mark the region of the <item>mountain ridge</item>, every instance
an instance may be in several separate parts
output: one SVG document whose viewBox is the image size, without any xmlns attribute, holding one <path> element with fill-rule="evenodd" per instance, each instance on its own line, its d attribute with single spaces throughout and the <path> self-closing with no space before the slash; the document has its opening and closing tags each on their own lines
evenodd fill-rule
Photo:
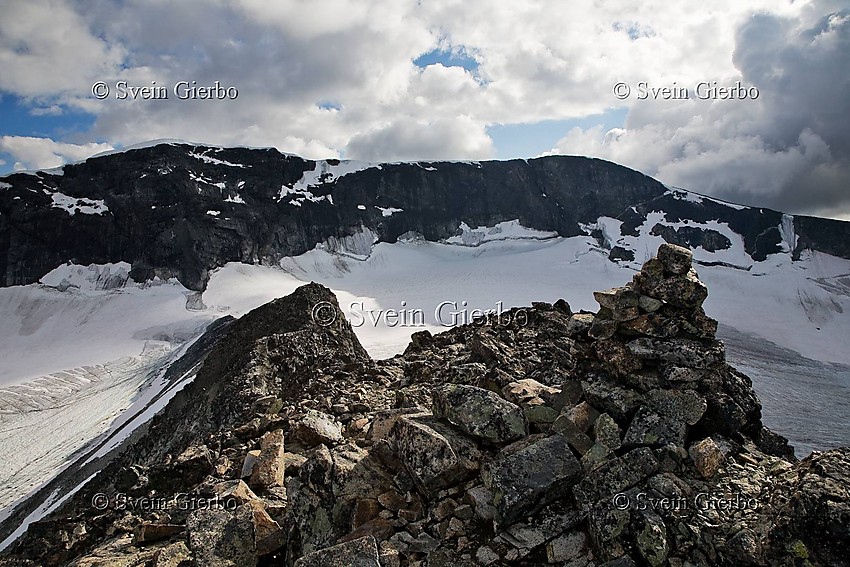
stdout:
<svg viewBox="0 0 850 567">
<path fill-rule="evenodd" d="M 550 156 L 525 160 L 466 162 L 409 162 L 378 164 L 332 160 L 307 160 L 272 149 L 220 148 L 169 143 L 96 157 L 49 172 L 17 173 L 3 177 L 0 204 L 0 286 L 32 284 L 59 265 L 69 262 L 82 265 L 129 262 L 134 281 L 175 277 L 190 290 L 203 291 L 212 270 L 228 262 L 271 263 L 306 252 L 329 239 L 349 237 L 364 228 L 373 231 L 379 241 L 392 242 L 412 232 L 435 242 L 457 235 L 462 224 L 485 227 L 516 219 L 523 226 L 568 237 L 594 233 L 588 227 L 604 217 L 622 221 L 619 237 L 634 236 L 652 212 L 663 211 L 667 219 L 652 232 L 675 244 L 709 249 L 728 246 L 719 232 L 702 225 L 709 221 L 722 222 L 743 239 L 745 251 L 755 261 L 784 250 L 783 222 L 794 230 L 790 251 L 796 259 L 807 248 L 850 259 L 850 223 L 735 205 L 666 186 L 638 172 L 600 159 L 575 156 Z M 634 261 L 634 251 L 610 242 L 611 260 Z M 669 227 L 682 221 L 696 222 L 694 226 Z M 606 245 L 604 235 L 595 233 L 602 247 Z"/>
</svg>

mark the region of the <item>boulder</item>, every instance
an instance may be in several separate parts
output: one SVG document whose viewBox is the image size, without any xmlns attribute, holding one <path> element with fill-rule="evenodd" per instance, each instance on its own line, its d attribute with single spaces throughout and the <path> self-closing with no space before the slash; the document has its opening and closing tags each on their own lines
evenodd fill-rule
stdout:
<svg viewBox="0 0 850 567">
<path fill-rule="evenodd" d="M 267 488 L 283 485 L 285 468 L 284 453 L 284 434 L 282 429 L 264 433 L 261 439 L 261 449 L 252 470 L 250 481 L 251 485 Z"/>
<path fill-rule="evenodd" d="M 447 384 L 435 390 L 432 395 L 434 416 L 445 419 L 467 434 L 492 443 L 505 443 L 521 438 L 527 434 L 527 424 L 522 409 L 518 406 L 485 389 L 467 385 Z"/>
<path fill-rule="evenodd" d="M 677 366 L 702 369 L 724 361 L 724 346 L 718 341 L 705 342 L 687 339 L 672 339 L 666 340 L 651 338 L 638 338 L 627 343 L 627 348 L 635 355 L 643 359 L 656 360 Z"/>
<path fill-rule="evenodd" d="M 718 470 L 727 456 L 731 451 L 731 447 L 727 441 L 718 436 L 705 438 L 692 444 L 689 450 L 689 454 L 697 471 L 706 479 L 711 478 Z"/>
<path fill-rule="evenodd" d="M 413 479 L 417 487 L 426 495 L 434 494 L 441 489 L 466 479 L 479 469 L 480 452 L 473 442 L 432 416 L 424 414 L 401 416 L 396 422 L 389 436 L 395 444 L 399 459 Z"/>
<path fill-rule="evenodd" d="M 202 509 L 194 511 L 188 516 L 187 526 L 189 546 L 198 564 L 213 567 L 255 567 L 258 560 L 254 540 L 253 515 L 251 507 L 239 506 L 234 514 L 221 509 Z"/>
<path fill-rule="evenodd" d="M 641 447 L 632 450 L 622 456 L 610 460 L 584 476 L 581 481 L 572 489 L 577 503 L 584 510 L 590 509 L 600 500 L 608 500 L 615 494 L 622 492 L 644 480 L 655 473 L 658 469 L 658 462 L 651 449 L 645 447 Z"/>
<path fill-rule="evenodd" d="M 374 537 L 370 536 L 360 538 L 308 553 L 294 562 L 294 567 L 381 567 L 378 545 Z"/>
<path fill-rule="evenodd" d="M 294 436 L 306 446 L 311 447 L 321 444 L 331 446 L 340 442 L 343 440 L 341 426 L 335 422 L 332 416 L 312 409 L 308 409 L 306 414 L 295 426 Z"/>
<path fill-rule="evenodd" d="M 581 474 L 581 468 L 563 436 L 555 435 L 538 440 L 510 454 L 500 454 L 482 470 L 482 477 L 488 489 L 494 493 L 495 520 L 498 525 L 509 525 L 537 506 L 553 501 L 567 493 L 570 487 Z"/>
</svg>

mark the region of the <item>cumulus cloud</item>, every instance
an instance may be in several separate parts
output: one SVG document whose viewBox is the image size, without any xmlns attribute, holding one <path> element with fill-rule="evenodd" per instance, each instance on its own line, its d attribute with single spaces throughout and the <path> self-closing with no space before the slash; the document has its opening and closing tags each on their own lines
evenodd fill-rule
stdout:
<svg viewBox="0 0 850 567">
<path fill-rule="evenodd" d="M 112 145 L 99 143 L 75 144 L 56 142 L 48 138 L 43 138 L 12 136 L 1 136 L 0 141 L 0 152 L 5 152 L 12 155 L 16 158 L 15 169 L 38 169 L 58 167 L 68 162 L 82 160 L 95 154 L 113 149 Z"/>
<path fill-rule="evenodd" d="M 604 132 L 600 128 L 569 131 L 552 153 L 585 153 L 624 163 L 669 183 L 739 202 L 801 213 L 841 216 L 850 208 L 850 137 L 846 118 L 850 113 L 850 86 L 839 70 L 850 68 L 850 11 L 822 14 L 811 4 L 795 18 L 757 13 L 736 30 L 733 60 L 738 72 L 722 79 L 718 84 L 734 84 L 735 79 L 760 89 L 757 100 L 694 100 L 692 90 L 690 100 L 635 102 L 628 115 L 625 128 Z"/>
<path fill-rule="evenodd" d="M 624 4 L 592 0 L 532 0 L 512 3 L 394 0 L 305 0 L 208 2 L 202 0 L 82 3 L 71 0 L 33 0 L 9 5 L 0 24 L 0 91 L 30 100 L 33 115 L 59 115 L 67 109 L 89 112 L 97 118 L 90 130 L 63 141 L 105 140 L 118 147 L 156 138 L 178 138 L 222 145 L 272 146 L 313 158 L 346 156 L 368 159 L 483 159 L 495 154 L 485 128 L 495 124 L 521 124 L 578 118 L 629 106 L 627 122 L 619 131 L 578 130 L 567 133 L 552 151 L 596 155 L 624 163 L 672 183 L 738 200 L 799 210 L 843 208 L 847 165 L 847 83 L 838 84 L 836 70 L 849 68 L 848 21 L 840 0 L 717 0 L 710 11 L 661 0 Z M 618 101 L 610 91 L 615 82 L 692 85 L 701 80 L 738 81 L 757 86 L 763 95 L 756 101 Z M 170 100 L 96 100 L 90 86 L 96 80 L 168 87 Z M 170 88 L 179 81 L 233 85 L 240 91 L 236 101 L 177 100 Z M 413 61 L 433 50 L 460 53 L 475 65 L 432 64 L 420 69 Z M 32 159 L 7 150 L 18 162 L 33 163 Z M 52 164 L 61 153 L 44 155 Z"/>
<path fill-rule="evenodd" d="M 419 121 L 408 118 L 397 120 L 383 127 L 355 136 L 348 144 L 349 153 L 348 157 L 370 161 L 415 159 L 428 160 L 451 160 L 461 156 L 473 159 L 484 159 L 491 158 L 493 153 L 492 142 L 483 128 L 467 117 L 460 117 L 453 120 L 438 120 L 433 122 Z"/>
</svg>

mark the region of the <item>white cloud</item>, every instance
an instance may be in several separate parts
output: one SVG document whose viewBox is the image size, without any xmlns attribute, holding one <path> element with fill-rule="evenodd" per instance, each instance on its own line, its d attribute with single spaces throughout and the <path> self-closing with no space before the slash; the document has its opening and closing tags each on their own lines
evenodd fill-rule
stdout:
<svg viewBox="0 0 850 567">
<path fill-rule="evenodd" d="M 0 19 L 0 67 L 3 71 L 0 75 L 0 90 L 14 93 L 25 97 L 52 97 L 68 93 L 80 95 L 102 74 L 110 72 L 121 62 L 123 49 L 119 46 L 109 44 L 92 33 L 81 16 L 71 5 L 61 0 L 45 0 L 33 2 L 8 2 L 3 4 L 3 15 Z"/>
<path fill-rule="evenodd" d="M 582 117 L 629 105 L 630 112 L 623 132 L 570 131 L 555 150 L 607 157 L 675 183 L 733 198 L 798 207 L 792 185 L 815 193 L 804 206 L 838 207 L 848 154 L 846 87 L 835 88 L 836 69 L 849 68 L 846 16 L 823 17 L 847 4 L 841 0 L 719 0 L 707 8 L 661 0 L 622 4 L 596 0 L 535 0 L 507 3 L 394 0 L 179 1 L 75 3 L 56 0 L 33 0 L 9 5 L 0 21 L 0 90 L 33 100 L 38 112 L 56 112 L 67 106 L 93 113 L 98 118 L 88 136 L 121 146 L 156 138 L 179 138 L 225 145 L 272 146 L 314 158 L 340 156 L 374 159 L 480 159 L 494 155 L 485 127 Z M 615 82 L 662 84 L 746 80 L 763 90 L 759 102 L 619 101 L 610 92 Z M 89 88 L 94 80 L 171 86 L 182 80 L 233 85 L 240 90 L 236 101 L 128 101 L 92 99 Z M 461 51 L 479 64 L 475 72 L 436 64 L 420 70 L 411 61 L 436 48 Z M 31 162 L 58 160 L 62 152 L 49 152 Z M 331 101 L 338 110 L 317 107 Z"/>
<path fill-rule="evenodd" d="M 60 166 L 67 162 L 83 160 L 95 154 L 113 149 L 111 145 L 106 144 L 90 143 L 81 145 L 56 142 L 48 138 L 23 137 L 19 136 L 1 136 L 0 141 L 0 152 L 8 153 L 15 158 L 14 170 L 51 168 Z"/>
<path fill-rule="evenodd" d="M 419 121 L 408 118 L 396 120 L 386 126 L 356 136 L 348 143 L 349 153 L 346 157 L 370 161 L 415 159 L 428 160 L 451 160 L 463 156 L 470 159 L 486 159 L 493 156 L 492 141 L 487 135 L 484 129 L 467 117 L 460 117 L 453 120 L 439 120 L 432 122 Z"/>
<path fill-rule="evenodd" d="M 850 139 L 846 118 L 850 113 L 850 82 L 838 79 L 836 70 L 850 68 L 850 17 L 818 12 L 809 4 L 796 19 L 758 14 L 738 29 L 733 59 L 739 70 L 718 83 L 732 85 L 736 79 L 761 90 L 757 100 L 716 100 L 636 101 L 631 108 L 624 128 L 603 133 L 602 128 L 574 129 L 565 136 L 550 153 L 580 153 L 606 158 L 635 168 L 670 184 L 719 196 L 734 201 L 795 212 L 838 216 L 850 208 Z"/>
</svg>

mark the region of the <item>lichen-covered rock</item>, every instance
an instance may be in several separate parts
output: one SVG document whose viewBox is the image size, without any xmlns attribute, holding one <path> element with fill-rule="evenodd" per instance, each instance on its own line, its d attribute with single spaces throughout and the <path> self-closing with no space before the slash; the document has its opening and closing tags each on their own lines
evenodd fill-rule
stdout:
<svg viewBox="0 0 850 567">
<path fill-rule="evenodd" d="M 333 445 L 342 441 L 343 437 L 341 427 L 330 415 L 314 410 L 308 410 L 306 414 L 297 424 L 295 428 L 295 437 L 307 446 L 312 447 L 320 444 Z"/>
<path fill-rule="evenodd" d="M 693 257 L 693 253 L 689 249 L 669 243 L 665 243 L 659 246 L 657 253 L 657 257 L 662 264 L 665 270 L 673 274 L 685 274 L 691 269 Z"/>
<path fill-rule="evenodd" d="M 581 467 L 569 448 L 566 439 L 558 434 L 542 439 L 515 452 L 498 456 L 482 471 L 485 484 L 493 493 L 496 512 L 495 521 L 501 525 L 508 525 L 536 506 L 550 502 L 566 494 L 572 484 L 581 475 Z"/>
<path fill-rule="evenodd" d="M 715 341 L 708 344 L 698 341 L 686 339 L 672 339 L 666 340 L 651 338 L 638 338 L 627 343 L 628 349 L 635 355 L 641 358 L 660 361 L 679 366 L 690 368 L 706 368 L 724 361 L 724 352 L 722 344 Z"/>
<path fill-rule="evenodd" d="M 247 506 L 239 506 L 234 514 L 222 509 L 203 509 L 192 512 L 188 517 L 187 526 L 189 546 L 197 563 L 211 567 L 250 567 L 256 565 L 258 559 L 255 547 L 253 523 L 253 510 Z"/>
<path fill-rule="evenodd" d="M 433 412 L 436 417 L 445 419 L 469 435 L 494 443 L 505 443 L 521 438 L 527 434 L 527 424 L 521 408 L 488 390 L 472 386 L 449 384 L 433 391 Z"/>
<path fill-rule="evenodd" d="M 390 434 L 397 449 L 399 459 L 411 476 L 419 489 L 426 494 L 433 494 L 441 489 L 466 479 L 479 468 L 480 452 L 473 442 L 459 434 L 433 416 L 421 414 L 410 416 L 404 416 L 398 419 Z"/>
<path fill-rule="evenodd" d="M 312 552 L 298 559 L 295 563 L 295 567 L 381 567 L 379 550 L 375 538 L 371 536 L 367 536 Z"/>
<path fill-rule="evenodd" d="M 633 413 L 643 402 L 641 395 L 633 390 L 619 386 L 606 380 L 598 378 L 590 381 L 583 381 L 582 386 L 585 397 L 590 404 L 614 417 L 620 423 L 627 423 Z"/>
<path fill-rule="evenodd" d="M 573 489 L 577 503 L 584 509 L 590 509 L 600 500 L 609 499 L 616 494 L 624 491 L 655 473 L 658 469 L 658 462 L 652 451 L 644 446 L 632 450 L 620 457 L 615 457 L 586 475 L 581 480 Z"/>
<path fill-rule="evenodd" d="M 620 428 L 611 416 L 604 412 L 598 417 L 594 423 L 594 437 L 596 442 L 605 446 L 612 450 L 620 449 L 621 443 L 621 435 Z"/>
<path fill-rule="evenodd" d="M 668 539 L 664 521 L 656 513 L 649 511 L 643 511 L 635 514 L 633 530 L 638 550 L 640 554 L 651 567 L 660 567 L 666 564 L 670 543 Z"/>
</svg>

